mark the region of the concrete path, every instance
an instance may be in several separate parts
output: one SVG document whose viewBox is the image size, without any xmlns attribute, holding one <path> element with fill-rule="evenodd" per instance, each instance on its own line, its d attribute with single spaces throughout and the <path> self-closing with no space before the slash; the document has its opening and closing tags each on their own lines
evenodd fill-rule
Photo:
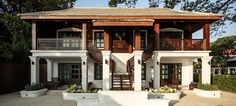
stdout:
<svg viewBox="0 0 236 106">
<path fill-rule="evenodd" d="M 20 97 L 20 93 L 18 92 L 2 95 L 0 95 L 0 106 L 76 106 L 76 102 L 74 101 L 63 100 L 62 96 L 61 91 L 57 92 L 51 92 L 46 95 L 38 97 L 28 98 L 22 98 Z"/>
<path fill-rule="evenodd" d="M 170 106 L 236 106 L 236 93 L 234 93 L 222 92 L 221 98 L 208 98 L 200 97 L 194 94 L 196 93 L 192 92 L 185 92 L 185 95 L 178 101 L 172 101 L 170 104 Z"/>
<path fill-rule="evenodd" d="M 61 91 L 50 91 L 50 92 L 43 96 L 30 98 L 21 98 L 19 92 L 12 93 L 3 95 L 0 95 L 0 106 L 76 106 L 76 102 L 74 101 L 63 100 L 62 97 Z M 185 95 L 178 101 L 172 101 L 170 104 L 170 106 L 236 106 L 236 95 L 235 93 L 231 93 L 223 92 L 221 98 L 206 98 L 200 97 L 196 95 L 192 92 L 185 92 Z"/>
</svg>

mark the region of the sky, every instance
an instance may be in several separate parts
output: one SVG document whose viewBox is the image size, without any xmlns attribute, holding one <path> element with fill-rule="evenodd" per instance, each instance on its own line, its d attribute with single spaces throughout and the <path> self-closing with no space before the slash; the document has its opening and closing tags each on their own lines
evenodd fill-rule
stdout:
<svg viewBox="0 0 236 106">
<path fill-rule="evenodd" d="M 77 2 L 76 2 L 74 7 L 88 7 L 92 8 L 90 7 L 96 8 L 94 7 L 108 8 L 108 0 L 77 0 Z M 224 30 L 227 32 L 222 35 L 224 36 L 213 36 L 212 34 L 211 38 L 211 42 L 212 42 L 221 37 L 226 36 L 236 35 L 236 23 L 232 23 L 234 24 L 228 24 L 224 26 L 223 25 L 223 30 Z M 138 8 L 148 8 L 149 4 L 148 5 L 148 0 L 138 0 L 138 1 L 135 7 Z M 200 30 L 198 31 L 193 34 L 193 38 L 197 39 L 198 38 L 202 38 L 202 30 Z M 118 5 L 118 7 L 124 7 L 124 5 Z M 236 6 L 236 3 L 235 4 Z M 228 28 L 225 28 L 226 27 Z"/>
</svg>

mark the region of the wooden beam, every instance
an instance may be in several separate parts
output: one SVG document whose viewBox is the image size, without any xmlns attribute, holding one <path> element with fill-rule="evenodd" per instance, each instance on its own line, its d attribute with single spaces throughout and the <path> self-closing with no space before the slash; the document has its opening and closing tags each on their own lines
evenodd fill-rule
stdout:
<svg viewBox="0 0 236 106">
<path fill-rule="evenodd" d="M 135 50 L 140 50 L 141 48 L 141 34 L 139 29 L 136 29 L 135 32 Z"/>
<path fill-rule="evenodd" d="M 204 43 L 203 48 L 204 46 L 204 50 L 209 50 L 210 44 L 210 26 L 209 21 L 207 21 L 204 23 L 203 30 Z"/>
<path fill-rule="evenodd" d="M 158 21 L 156 20 L 154 23 L 154 44 L 155 50 L 160 50 L 160 32 L 159 34 L 160 29 L 160 25 Z"/>
<path fill-rule="evenodd" d="M 152 26 L 153 24 L 153 22 L 93 22 L 93 25 L 96 26 Z"/>
<path fill-rule="evenodd" d="M 36 50 L 37 43 L 36 39 L 37 41 L 36 30 L 36 20 L 32 20 L 32 50 Z"/>
<path fill-rule="evenodd" d="M 86 50 L 87 38 L 87 23 L 82 23 L 82 50 Z"/>
<path fill-rule="evenodd" d="M 109 44 L 110 41 L 109 36 L 110 38 L 109 33 L 109 32 L 107 28 L 105 28 L 104 31 L 104 50 L 109 50 L 110 49 L 110 45 L 109 47 L 110 43 Z"/>
</svg>

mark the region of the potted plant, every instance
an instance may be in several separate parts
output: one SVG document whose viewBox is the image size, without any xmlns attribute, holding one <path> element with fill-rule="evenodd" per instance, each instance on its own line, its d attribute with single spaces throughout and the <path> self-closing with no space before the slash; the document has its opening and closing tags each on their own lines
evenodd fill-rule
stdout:
<svg viewBox="0 0 236 106">
<path fill-rule="evenodd" d="M 98 93 L 97 93 L 99 89 L 95 88 L 91 88 L 87 91 L 83 91 L 80 87 L 79 89 L 76 84 L 69 86 L 67 90 L 63 92 L 62 91 L 63 99 L 67 100 L 71 100 L 84 101 L 92 101 L 90 100 L 94 101 L 92 100 L 98 101 Z"/>
<path fill-rule="evenodd" d="M 149 89 L 148 92 L 149 92 L 148 95 L 148 99 L 155 98 L 161 99 L 165 98 L 171 100 L 179 100 L 180 98 L 181 93 L 176 89 L 170 87 L 165 85 L 164 87 L 160 87 L 160 89 Z"/>
<path fill-rule="evenodd" d="M 40 84 L 30 84 L 32 85 L 29 84 L 25 85 L 25 90 L 20 91 L 21 97 L 35 97 L 43 95 L 47 92 L 48 89 L 46 88 L 45 87 L 43 84 L 39 83 Z"/>
<path fill-rule="evenodd" d="M 198 96 L 207 97 L 213 98 L 217 98 L 221 97 L 221 92 L 218 88 L 217 86 L 208 84 L 198 84 L 198 88 L 194 88 L 194 90 L 193 90 Z"/>
</svg>

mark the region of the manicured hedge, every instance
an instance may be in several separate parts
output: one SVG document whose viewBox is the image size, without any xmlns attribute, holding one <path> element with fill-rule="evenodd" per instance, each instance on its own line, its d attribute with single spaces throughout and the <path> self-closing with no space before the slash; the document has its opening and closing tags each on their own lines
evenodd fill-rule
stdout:
<svg viewBox="0 0 236 106">
<path fill-rule="evenodd" d="M 213 85 L 219 86 L 218 87 L 219 89 L 224 91 L 235 92 L 236 92 L 236 75 L 213 75 Z"/>
</svg>

